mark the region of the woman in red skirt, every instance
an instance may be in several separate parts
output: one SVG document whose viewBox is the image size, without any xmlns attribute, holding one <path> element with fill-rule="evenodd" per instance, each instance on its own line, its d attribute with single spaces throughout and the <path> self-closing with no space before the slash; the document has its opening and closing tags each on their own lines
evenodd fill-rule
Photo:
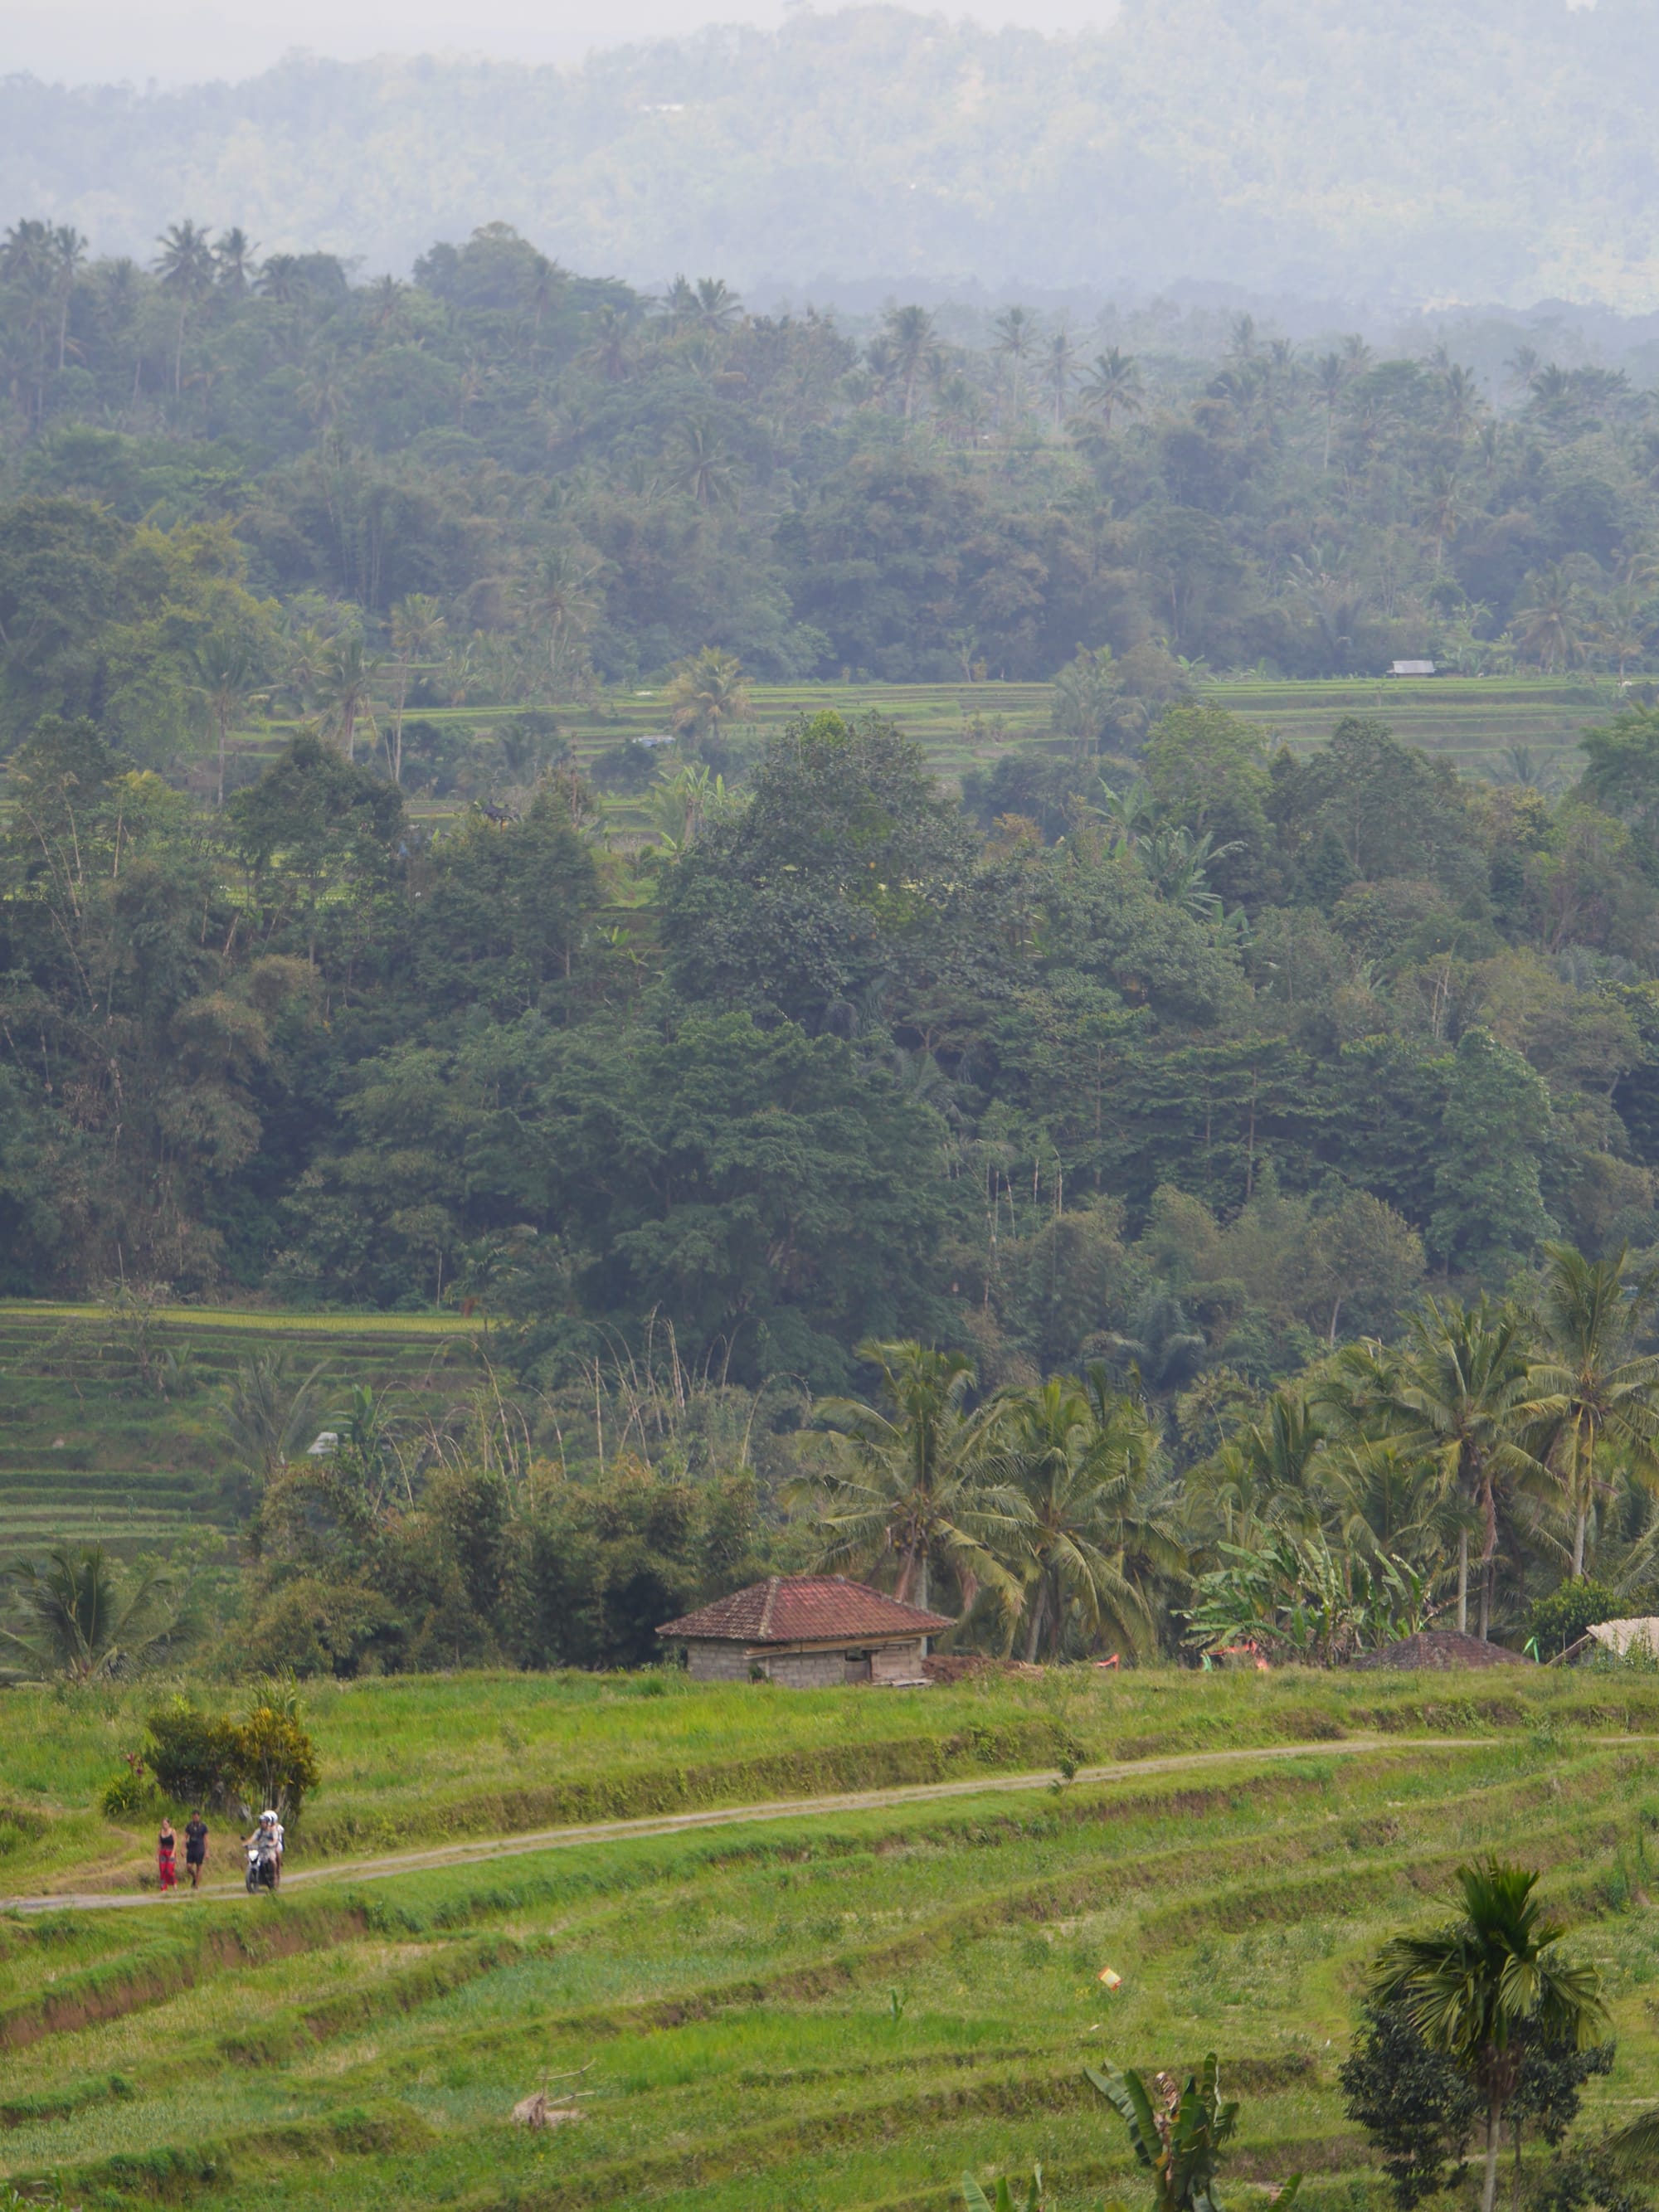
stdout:
<svg viewBox="0 0 1659 2212">
<path fill-rule="evenodd" d="M 161 1890 L 164 1893 L 176 1888 L 175 1852 L 176 1849 L 176 1835 L 169 1819 L 164 1816 L 160 1831 L 158 1841 L 158 1869 Z"/>
</svg>

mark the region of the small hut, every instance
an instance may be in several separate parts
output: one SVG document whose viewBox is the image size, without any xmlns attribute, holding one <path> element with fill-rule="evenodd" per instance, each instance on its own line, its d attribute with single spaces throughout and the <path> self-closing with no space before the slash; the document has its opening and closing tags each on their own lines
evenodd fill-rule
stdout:
<svg viewBox="0 0 1659 2212">
<path fill-rule="evenodd" d="M 1634 1656 L 1659 1662 L 1659 1616 L 1619 1618 L 1592 1625 L 1579 1639 L 1559 1654 L 1561 1662 L 1571 1662 L 1592 1659 L 1600 1653 L 1622 1659 Z"/>
<path fill-rule="evenodd" d="M 951 1620 L 841 1577 L 772 1577 L 659 1627 L 656 1633 L 666 1643 L 684 1644 L 690 1678 L 701 1680 L 746 1680 L 762 1678 L 789 1686 L 827 1686 L 846 1683 L 874 1683 L 895 1686 L 922 1684 L 928 1638 L 954 1626 Z"/>
</svg>

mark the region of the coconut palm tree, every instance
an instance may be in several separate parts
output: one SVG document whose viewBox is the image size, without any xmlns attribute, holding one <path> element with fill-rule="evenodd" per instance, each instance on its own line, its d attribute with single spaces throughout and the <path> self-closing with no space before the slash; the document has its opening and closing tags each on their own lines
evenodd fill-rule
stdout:
<svg viewBox="0 0 1659 2212">
<path fill-rule="evenodd" d="M 933 316 L 917 304 L 890 308 L 884 316 L 883 332 L 892 379 L 902 386 L 903 398 L 902 412 L 905 422 L 912 420 L 917 383 L 939 353 L 939 343 Z"/>
<path fill-rule="evenodd" d="M 678 735 L 693 741 L 704 739 L 740 720 L 750 712 L 750 697 L 740 660 L 716 647 L 706 647 L 691 660 L 681 665 L 673 678 L 667 692 L 670 722 Z"/>
<path fill-rule="evenodd" d="M 322 650 L 314 680 L 314 696 L 321 712 L 325 732 L 339 739 L 349 762 L 355 758 L 355 734 L 361 721 L 374 728 L 373 684 L 382 663 L 367 652 L 361 635 L 349 635 L 327 641 Z"/>
<path fill-rule="evenodd" d="M 222 289 L 238 297 L 247 294 L 258 272 L 254 258 L 258 247 L 240 227 L 234 227 L 221 234 L 212 250 L 217 281 Z"/>
<path fill-rule="evenodd" d="M 244 643 L 223 633 L 213 633 L 200 643 L 192 657 L 192 692 L 203 702 L 215 731 L 217 743 L 216 806 L 223 807 L 228 730 L 267 695 L 257 686 L 258 671 Z"/>
<path fill-rule="evenodd" d="M 75 289 L 86 258 L 88 242 L 85 237 L 70 225 L 55 226 L 51 234 L 51 264 L 58 307 L 58 368 L 61 372 L 65 365 L 68 349 L 68 320 Z"/>
<path fill-rule="evenodd" d="M 188 218 L 171 225 L 157 241 L 161 249 L 155 266 L 161 288 L 178 301 L 178 313 L 174 372 L 174 396 L 182 391 L 182 352 L 190 310 L 212 289 L 216 270 L 214 250 L 207 231 Z"/>
<path fill-rule="evenodd" d="M 1032 316 L 1023 307 L 1016 305 L 994 319 L 994 350 L 1006 358 L 1010 364 L 1013 404 L 1017 415 L 1021 406 L 1024 367 L 1032 353 L 1037 337 L 1037 326 Z"/>
<path fill-rule="evenodd" d="M 1559 563 L 1551 565 L 1533 579 L 1526 603 L 1516 612 L 1511 624 L 1512 634 L 1522 650 L 1540 664 L 1547 674 L 1574 665 L 1584 656 L 1582 594 Z"/>
<path fill-rule="evenodd" d="M 1362 1346 L 1338 1356 L 1337 1366 L 1347 1372 L 1369 1365 L 1375 1408 L 1393 1431 L 1422 1455 L 1437 1462 L 1449 1490 L 1475 1508 L 1484 1535 L 1479 1634 L 1486 1641 L 1489 1635 L 1501 1498 L 1506 1488 L 1542 1486 L 1547 1480 L 1545 1470 L 1522 1440 L 1540 1416 L 1529 1374 L 1526 1323 L 1515 1308 L 1493 1304 L 1484 1292 L 1478 1304 L 1465 1309 L 1454 1300 L 1428 1299 L 1409 1322 L 1405 1348 L 1397 1364 L 1378 1360 Z M 1468 1630 L 1468 1528 L 1458 1533 L 1457 1626 Z"/>
<path fill-rule="evenodd" d="M 409 594 L 391 609 L 391 639 L 398 688 L 394 707 L 389 762 L 394 783 L 401 783 L 401 750 L 405 709 L 411 672 L 416 663 L 432 660 L 442 647 L 447 627 L 439 601 L 428 594 Z"/>
<path fill-rule="evenodd" d="M 1583 1577 L 1587 1522 L 1597 1497 L 1596 1455 L 1601 1439 L 1621 1447 L 1643 1474 L 1659 1477 L 1659 1357 L 1633 1354 L 1635 1335 L 1659 1302 L 1659 1275 L 1635 1276 L 1627 1249 L 1595 1261 L 1563 1243 L 1544 1244 L 1545 1277 L 1538 1309 L 1547 1352 L 1528 1370 L 1529 1393 L 1542 1402 L 1553 1436 L 1541 1454 L 1557 1471 L 1572 1527 L 1571 1577 Z"/>
<path fill-rule="evenodd" d="M 586 667 L 583 645 L 600 606 L 597 584 L 602 565 L 598 556 L 584 545 L 557 545 L 543 555 L 520 595 L 523 611 L 532 626 L 544 634 L 549 678 L 555 695 L 580 684 Z"/>
<path fill-rule="evenodd" d="M 792 1498 L 809 1497 L 817 1504 L 823 1534 L 823 1565 L 869 1569 L 889 1559 L 897 1561 L 896 1596 L 927 1606 L 932 1562 L 940 1559 L 952 1568 L 967 1605 L 984 1583 L 1016 1605 L 1018 1583 L 1000 1559 L 1023 1517 L 1023 1504 L 992 1473 L 991 1442 L 1000 1410 L 994 1405 L 970 1414 L 964 1407 L 975 1377 L 967 1357 L 908 1340 L 861 1343 L 858 1356 L 878 1367 L 882 1380 L 876 1403 L 836 1397 L 817 1402 L 814 1423 L 827 1431 L 833 1462 L 822 1480 L 792 1486 Z"/>
<path fill-rule="evenodd" d="M 678 451 L 673 481 L 702 508 L 736 503 L 737 472 L 729 449 L 715 430 L 706 421 L 690 420 L 681 426 L 678 434 Z"/>
<path fill-rule="evenodd" d="M 218 1396 L 218 1413 L 229 1454 L 249 1490 L 255 1491 L 305 1450 L 316 1433 L 319 1414 L 319 1384 L 327 1363 L 320 1361 L 303 1375 L 295 1375 L 289 1355 L 278 1351 L 241 1363 Z"/>
<path fill-rule="evenodd" d="M 1050 334 L 1044 354 L 1042 376 L 1052 400 L 1055 428 L 1063 428 L 1067 404 L 1077 378 L 1078 350 L 1068 325 L 1063 320 Z"/>
<path fill-rule="evenodd" d="M 744 313 L 743 301 L 720 278 L 706 277 L 697 281 L 692 319 L 696 328 L 711 334 L 724 334 L 741 321 Z"/>
<path fill-rule="evenodd" d="M 0 1650 L 10 1654 L 13 1663 L 39 1680 L 59 1676 L 84 1683 L 138 1665 L 179 1628 L 178 1587 L 172 1573 L 156 1565 L 139 1573 L 131 1586 L 100 1545 L 75 1552 L 64 1546 L 52 1550 L 44 1566 L 27 1561 L 17 1563 L 7 1575 L 28 1628 L 23 1634 L 0 1629 Z"/>
<path fill-rule="evenodd" d="M 1127 415 L 1139 413 L 1144 406 L 1144 390 L 1138 362 L 1115 346 L 1097 356 L 1083 374 L 1080 396 L 1084 404 L 1100 416 L 1103 428 L 1109 435 L 1114 415 L 1120 411 Z"/>
<path fill-rule="evenodd" d="M 1559 2046 L 1586 2049 L 1607 2025 L 1595 1967 L 1565 1959 L 1558 1949 L 1565 1928 L 1545 1917 L 1534 1893 L 1539 1877 L 1534 1871 L 1494 1860 L 1457 1870 L 1465 1907 L 1462 1917 L 1425 1936 L 1398 1936 L 1385 1945 L 1374 1966 L 1370 1988 L 1378 2004 L 1400 2003 L 1425 2043 L 1449 2060 L 1479 2091 L 1486 2105 L 1486 2123 L 1481 2212 L 1493 2212 L 1499 2146 L 1504 2118 L 1519 2084 L 1525 2041 L 1528 2034 Z"/>
<path fill-rule="evenodd" d="M 1147 1501 L 1157 1436 L 1142 1407 L 1113 1389 L 1103 1368 L 1096 1366 L 1084 1383 L 1062 1376 L 1002 1395 L 994 1456 L 1002 1480 L 1024 1503 L 1011 1540 L 1025 1588 L 1026 1659 L 1056 1647 L 1071 1612 L 1091 1636 L 1105 1632 L 1138 1653 L 1153 1641 L 1153 1612 L 1144 1583 L 1154 1573 L 1177 1573 L 1186 1566 L 1186 1555 L 1168 1518 Z"/>
</svg>

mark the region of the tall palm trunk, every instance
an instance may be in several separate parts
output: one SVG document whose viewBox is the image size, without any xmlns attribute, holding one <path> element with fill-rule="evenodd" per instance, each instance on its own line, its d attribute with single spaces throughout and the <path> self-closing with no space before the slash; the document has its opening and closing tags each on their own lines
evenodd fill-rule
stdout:
<svg viewBox="0 0 1659 2212">
<path fill-rule="evenodd" d="M 1036 1597 L 1031 1613 L 1025 1656 L 1027 1664 L 1035 1663 L 1045 1621 L 1048 1595 L 1047 1576 L 1039 1577 L 1036 1588 Z"/>
<path fill-rule="evenodd" d="M 1468 1533 L 1466 1529 L 1458 1532 L 1457 1626 L 1460 1633 L 1467 1633 L 1468 1621 Z"/>
<path fill-rule="evenodd" d="M 1588 1509 L 1593 1492 L 1593 1474 L 1595 1435 L 1593 1425 L 1589 1426 L 1587 1437 L 1581 1445 L 1582 1431 L 1575 1433 L 1574 1465 L 1577 1492 L 1572 1562 L 1572 1579 L 1583 1578 Z"/>
<path fill-rule="evenodd" d="M 1481 2203 L 1481 2212 L 1494 2212 L 1503 2109 L 1502 2102 L 1494 2097 L 1489 2104 L 1486 2123 L 1486 2132 Z"/>
</svg>

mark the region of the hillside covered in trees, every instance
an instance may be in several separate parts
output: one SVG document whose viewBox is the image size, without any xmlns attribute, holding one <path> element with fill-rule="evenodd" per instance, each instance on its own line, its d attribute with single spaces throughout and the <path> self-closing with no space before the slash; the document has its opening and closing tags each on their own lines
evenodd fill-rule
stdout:
<svg viewBox="0 0 1659 2212">
<path fill-rule="evenodd" d="M 501 227 L 423 255 L 414 282 L 355 285 L 327 255 L 256 258 L 245 239 L 174 225 L 154 270 L 84 258 L 72 234 L 25 222 L 3 248 L 7 441 L 0 537 L 0 714 L 10 752 L 0 902 L 0 1215 L 6 1291 L 83 1291 L 118 1278 L 375 1306 L 480 1297 L 526 1325 L 525 1358 L 550 1372 L 658 1312 L 692 1356 L 835 1386 L 868 1334 L 973 1341 L 987 1376 L 1068 1365 L 1133 1343 L 1142 1373 L 1294 1369 L 1317 1343 L 1388 1328 L 1427 1277 L 1497 1286 L 1556 1228 L 1588 1249 L 1656 1243 L 1659 726 L 1636 678 L 1656 630 L 1653 402 L 1619 379 L 1521 358 L 1502 413 L 1455 361 L 1376 360 L 1358 344 L 1312 359 L 1241 323 L 1222 367 L 1103 344 L 1012 311 L 983 350 L 954 346 L 914 307 L 857 340 L 827 318 L 757 319 L 718 279 L 676 283 L 664 301 L 567 273 Z M 1629 668 L 1636 686 L 1577 766 L 1517 758 L 1504 786 L 1465 781 L 1360 717 L 1297 757 L 1207 699 L 1206 663 L 1344 672 L 1425 648 L 1466 665 Z M 1053 732 L 951 792 L 883 716 L 811 714 L 763 749 L 744 732 L 745 675 L 1054 678 Z M 676 744 L 617 744 L 592 764 L 601 786 L 633 789 L 656 828 L 617 834 L 568 753 L 561 711 L 659 684 Z"/>
<path fill-rule="evenodd" d="M 800 289 L 860 279 L 964 285 L 1161 289 L 1184 279 L 1328 298 L 1382 301 L 1592 299 L 1647 312 L 1659 305 L 1649 15 L 1639 0 L 1572 9 L 1559 0 L 1128 0 L 1097 30 L 1060 40 L 882 7 L 794 14 L 776 34 L 732 28 L 597 54 L 574 71 L 446 57 L 344 64 L 297 58 L 246 83 L 164 91 L 53 88 L 19 76 L 0 86 L 0 208 L 35 207 L 135 253 L 187 202 L 213 208 L 278 251 L 320 245 L 404 273 L 433 234 L 470 228 L 483 202 L 563 258 L 655 284 L 678 265 L 720 266 L 734 283 Z"/>
</svg>

